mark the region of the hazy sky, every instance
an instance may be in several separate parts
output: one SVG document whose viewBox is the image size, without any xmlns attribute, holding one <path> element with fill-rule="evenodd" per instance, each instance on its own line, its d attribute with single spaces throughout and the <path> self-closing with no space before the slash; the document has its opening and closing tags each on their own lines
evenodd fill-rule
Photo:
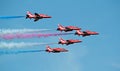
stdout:
<svg viewBox="0 0 120 71">
<path fill-rule="evenodd" d="M 54 29 L 55 30 L 45 32 L 46 33 L 53 33 L 57 32 L 55 29 L 57 28 L 57 24 L 61 24 L 65 26 L 67 26 L 71 25 L 80 27 L 83 30 L 89 30 L 99 32 L 100 34 L 95 36 L 83 37 L 85 38 L 73 35 L 61 36 L 61 37 L 65 39 L 79 39 L 83 41 L 82 43 L 79 43 L 67 46 L 63 45 L 54 44 L 49 46 L 54 47 L 61 47 L 65 48 L 69 50 L 69 52 L 56 54 L 52 53 L 41 52 L 35 53 L 29 53 L 13 55 L 1 55 L 0 58 L 0 71 L 120 71 L 120 31 L 119 33 L 120 27 L 120 1 L 118 0 L 0 0 L 0 16 L 24 16 L 26 15 L 26 11 L 30 11 L 33 13 L 37 12 L 38 13 L 46 14 L 52 16 L 52 18 L 50 19 L 43 19 L 36 22 L 33 22 L 33 20 L 25 19 L 26 18 L 8 19 L 0 19 L 0 29 Z M 48 43 L 53 42 L 58 42 L 58 37 L 48 37 L 46 38 L 41 38 L 21 39 L 17 39 L 7 40 L 1 39 L 1 42 L 18 42 L 16 43 L 23 42 L 27 42 L 25 43 L 32 42 Z M 17 50 L 44 50 L 46 46 L 47 45 L 39 45 L 41 46 L 27 47 L 19 49 L 8 49 L 8 51 L 12 50 L 16 51 Z M 5 49 L 0 49 L 1 51 Z"/>
</svg>

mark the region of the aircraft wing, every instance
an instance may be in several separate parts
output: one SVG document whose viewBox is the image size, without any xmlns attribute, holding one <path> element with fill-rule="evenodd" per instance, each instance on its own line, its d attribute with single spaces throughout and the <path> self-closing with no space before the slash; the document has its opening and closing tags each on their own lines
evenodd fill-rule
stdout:
<svg viewBox="0 0 120 71">
<path fill-rule="evenodd" d="M 73 41 L 69 40 L 65 40 L 69 43 L 73 43 Z"/>
<path fill-rule="evenodd" d="M 72 28 L 66 27 L 64 27 L 68 30 L 70 30 Z"/>
<path fill-rule="evenodd" d="M 40 17 L 38 13 L 35 13 L 35 16 Z"/>
<path fill-rule="evenodd" d="M 35 18 L 34 21 L 34 22 L 39 20 L 39 18 Z"/>
</svg>

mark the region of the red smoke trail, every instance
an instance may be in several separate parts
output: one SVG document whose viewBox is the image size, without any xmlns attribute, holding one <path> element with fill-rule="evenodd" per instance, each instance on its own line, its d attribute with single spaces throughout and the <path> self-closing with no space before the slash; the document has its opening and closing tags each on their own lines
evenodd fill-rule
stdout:
<svg viewBox="0 0 120 71">
<path fill-rule="evenodd" d="M 43 37 L 56 36 L 67 35 L 74 34 L 72 33 L 58 33 L 46 34 L 34 33 L 30 33 L 28 34 L 8 34 L 0 35 L 0 38 L 6 39 L 10 40 L 8 39 L 21 38 L 28 38 L 39 37 L 37 38 Z"/>
</svg>

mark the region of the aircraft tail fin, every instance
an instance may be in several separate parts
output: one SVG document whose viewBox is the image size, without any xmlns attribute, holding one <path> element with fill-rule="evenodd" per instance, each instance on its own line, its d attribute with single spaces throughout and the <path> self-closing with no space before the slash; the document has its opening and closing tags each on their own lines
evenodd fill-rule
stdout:
<svg viewBox="0 0 120 71">
<path fill-rule="evenodd" d="M 27 14 L 33 14 L 29 11 L 27 11 Z"/>
<path fill-rule="evenodd" d="M 60 37 L 59 38 L 60 41 L 64 41 L 64 39 Z"/>
<path fill-rule="evenodd" d="M 51 47 L 50 49 L 50 46 L 47 45 L 46 48 L 47 53 L 48 52 L 52 52 L 53 51 Z"/>
<path fill-rule="evenodd" d="M 58 24 L 58 28 L 59 27 L 65 28 L 60 24 Z"/>
<path fill-rule="evenodd" d="M 26 19 L 30 17 L 33 17 L 33 14 L 29 11 L 27 11 L 26 18 Z"/>
<path fill-rule="evenodd" d="M 47 45 L 46 48 L 47 49 L 51 47 Z"/>
<path fill-rule="evenodd" d="M 77 30 L 75 34 L 81 35 L 85 35 L 84 34 L 82 31 L 78 30 Z"/>
</svg>

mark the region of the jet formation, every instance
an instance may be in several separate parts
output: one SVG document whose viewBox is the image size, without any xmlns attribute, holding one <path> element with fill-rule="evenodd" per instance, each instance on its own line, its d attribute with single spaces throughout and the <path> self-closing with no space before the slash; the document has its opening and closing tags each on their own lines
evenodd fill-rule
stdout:
<svg viewBox="0 0 120 71">
<path fill-rule="evenodd" d="M 84 37 L 94 35 L 98 35 L 99 33 L 94 31 L 88 30 L 82 31 L 82 29 L 80 27 L 74 26 L 69 25 L 71 26 L 64 26 L 60 24 L 57 25 L 59 26 L 55 29 L 58 31 L 63 32 L 67 32 L 76 31 L 72 34 Z M 52 17 L 45 14 L 41 14 L 35 13 L 33 14 L 29 11 L 27 11 L 26 15 L 26 19 L 30 18 L 28 19 L 34 19 L 34 23 L 35 22 L 41 19 L 48 18 L 52 18 Z M 73 39 L 67 39 L 67 40 L 60 37 L 58 42 L 57 43 L 57 44 L 66 45 L 70 45 L 78 43 L 81 43 L 82 41 L 83 40 Z M 50 46 L 46 46 L 46 50 L 43 50 L 50 53 L 57 53 L 64 52 L 68 52 L 68 50 L 67 49 L 58 47 L 52 48 Z M 18 16 L 14 17 L 4 17 L 7 18 L 15 18 L 24 17 L 22 16 Z M 2 18 L 4 18 L 3 16 Z"/>
<path fill-rule="evenodd" d="M 64 26 L 60 24 L 58 24 L 58 26 L 56 30 L 62 32 L 64 31 L 65 32 L 77 31 L 73 34 L 76 35 L 84 37 L 93 35 L 97 35 L 100 33 L 88 30 L 84 31 L 81 31 L 82 29 L 78 27 L 74 26 Z M 47 18 L 51 18 L 53 17 L 44 14 L 40 14 L 36 13 L 32 14 L 31 12 L 27 11 L 26 18 L 27 20 L 27 18 L 32 19 L 34 19 L 34 22 L 38 21 L 40 19 Z M 66 40 L 60 37 L 58 43 L 59 44 L 65 45 L 69 45 L 77 43 L 81 43 L 82 41 L 83 40 L 73 39 L 68 39 Z M 50 46 L 46 46 L 46 50 L 45 51 L 50 53 L 50 52 L 54 53 L 67 52 L 69 51 L 63 48 L 56 48 L 58 47 L 54 48 L 50 48 Z"/>
<path fill-rule="evenodd" d="M 94 35 L 98 35 L 100 33 L 88 30 L 84 31 L 81 31 L 82 29 L 78 27 L 74 26 L 64 26 L 60 24 L 58 24 L 58 26 L 57 31 L 61 31 L 62 33 L 62 31 L 66 32 L 75 31 L 73 30 L 77 31 L 73 34 L 75 35 L 82 36 L 82 37 Z M 64 40 L 63 38 L 59 38 L 59 40 L 58 44 L 60 44 L 65 45 L 63 44 L 67 45 L 74 44 L 74 43 L 78 43 L 82 42 L 82 40 L 74 39 L 70 39 Z"/>
<path fill-rule="evenodd" d="M 82 36 L 82 37 L 94 35 L 98 35 L 100 33 L 88 30 L 84 31 L 81 31 L 82 29 L 78 27 L 74 26 L 63 26 L 60 24 L 58 24 L 57 31 L 61 31 L 60 32 L 64 31 L 64 32 L 77 31 L 73 34 L 75 35 Z M 68 39 L 66 40 L 60 37 L 58 43 L 59 44 L 65 45 L 63 44 L 68 45 L 77 43 L 81 43 L 82 41 L 83 40 L 73 39 Z M 63 48 L 50 48 L 50 46 L 47 46 L 46 48 L 46 52 L 47 52 L 51 53 L 50 52 L 54 53 L 67 52 L 69 51 Z"/>
</svg>

